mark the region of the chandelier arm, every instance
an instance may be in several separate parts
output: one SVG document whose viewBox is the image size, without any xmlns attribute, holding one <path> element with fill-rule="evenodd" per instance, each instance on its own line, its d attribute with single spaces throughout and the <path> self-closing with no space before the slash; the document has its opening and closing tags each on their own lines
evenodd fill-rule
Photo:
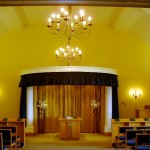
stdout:
<svg viewBox="0 0 150 150">
<path fill-rule="evenodd" d="M 71 36 L 75 37 L 77 39 L 82 40 L 86 38 L 90 33 L 92 31 L 87 32 L 86 34 L 82 35 L 81 34 L 77 32 L 77 33 Z M 80 36 L 79 37 L 79 35 L 80 35 Z"/>
<path fill-rule="evenodd" d="M 86 29 L 86 32 L 83 28 L 83 31 L 81 26 L 80 28 L 78 28 L 75 30 L 74 31 L 72 35 L 73 36 L 77 38 L 78 36 L 80 40 L 81 39 L 82 39 L 87 37 L 91 31 L 91 28 L 90 27 Z"/>
</svg>

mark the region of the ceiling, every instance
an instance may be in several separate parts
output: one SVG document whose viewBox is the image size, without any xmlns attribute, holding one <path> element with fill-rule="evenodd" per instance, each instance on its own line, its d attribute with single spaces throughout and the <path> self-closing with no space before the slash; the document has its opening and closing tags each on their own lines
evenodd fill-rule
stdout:
<svg viewBox="0 0 150 150">
<path fill-rule="evenodd" d="M 96 28 L 100 25 L 106 26 L 104 25 L 106 25 L 117 31 L 123 31 L 123 32 L 127 31 L 132 30 L 135 32 L 137 32 L 138 36 L 147 37 L 150 42 L 149 36 L 150 16 L 150 8 L 144 8 L 122 7 L 113 7 L 91 6 L 83 6 L 85 7 L 77 6 L 72 6 L 72 14 L 77 14 L 79 9 L 82 8 L 85 10 L 85 15 L 86 13 L 88 17 L 90 14 L 93 18 L 93 23 Z M 54 12 L 59 12 L 60 7 L 56 6 L 9 6 L 5 7 L 0 7 L 0 36 L 1 36 L 8 33 L 12 31 L 20 31 L 25 29 L 25 27 L 35 27 L 46 26 L 48 17 Z"/>
</svg>

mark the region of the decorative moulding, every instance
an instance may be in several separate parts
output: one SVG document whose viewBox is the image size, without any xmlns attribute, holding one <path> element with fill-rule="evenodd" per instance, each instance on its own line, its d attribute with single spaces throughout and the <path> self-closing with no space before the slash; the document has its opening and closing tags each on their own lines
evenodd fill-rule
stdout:
<svg viewBox="0 0 150 150">
<path fill-rule="evenodd" d="M 50 67 L 43 67 L 31 68 L 22 70 L 21 75 L 29 74 L 47 72 L 87 72 L 100 73 L 104 73 L 113 74 L 117 75 L 117 71 L 113 69 L 100 67 L 83 66 L 82 66 L 54 66 Z"/>
</svg>

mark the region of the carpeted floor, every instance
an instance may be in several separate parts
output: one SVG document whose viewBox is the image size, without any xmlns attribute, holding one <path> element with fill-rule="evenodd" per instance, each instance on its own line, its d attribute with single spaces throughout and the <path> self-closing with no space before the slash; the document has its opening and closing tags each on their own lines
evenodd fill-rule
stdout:
<svg viewBox="0 0 150 150">
<path fill-rule="evenodd" d="M 105 136 L 100 134 L 88 133 L 81 133 L 80 135 L 80 139 L 78 140 L 70 140 L 72 139 L 66 140 L 61 140 L 59 136 L 59 133 L 47 133 L 45 134 L 40 134 L 32 136 L 26 136 L 25 145 L 24 150 L 82 150 L 98 150 L 102 149 L 109 150 L 113 150 L 112 146 L 111 145 L 111 136 Z"/>
</svg>

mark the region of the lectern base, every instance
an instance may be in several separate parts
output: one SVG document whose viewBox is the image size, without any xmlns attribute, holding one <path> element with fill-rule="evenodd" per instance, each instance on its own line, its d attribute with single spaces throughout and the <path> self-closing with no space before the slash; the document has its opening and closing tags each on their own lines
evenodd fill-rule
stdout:
<svg viewBox="0 0 150 150">
<path fill-rule="evenodd" d="M 80 124 L 81 118 L 72 118 L 70 117 L 69 119 L 65 118 L 59 118 L 60 122 L 60 138 L 63 139 L 76 139 L 76 140 L 80 138 Z"/>
</svg>

